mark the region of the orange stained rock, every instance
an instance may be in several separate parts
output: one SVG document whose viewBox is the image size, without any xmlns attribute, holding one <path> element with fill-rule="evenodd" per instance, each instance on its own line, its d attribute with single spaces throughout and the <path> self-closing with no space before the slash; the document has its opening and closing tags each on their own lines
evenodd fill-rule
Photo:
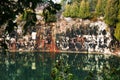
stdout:
<svg viewBox="0 0 120 80">
<path fill-rule="evenodd" d="M 50 45 L 50 52 L 59 52 L 58 48 L 57 48 L 54 40 L 52 38 L 52 41 Z"/>
</svg>

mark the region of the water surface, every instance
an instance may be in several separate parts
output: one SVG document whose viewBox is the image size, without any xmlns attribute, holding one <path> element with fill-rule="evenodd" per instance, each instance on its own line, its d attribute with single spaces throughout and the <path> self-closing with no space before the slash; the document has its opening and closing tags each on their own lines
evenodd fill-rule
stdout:
<svg viewBox="0 0 120 80">
<path fill-rule="evenodd" d="M 120 57 L 110 55 L 96 54 L 87 54 L 79 53 L 81 54 L 75 53 L 53 53 L 35 52 L 22 52 L 10 53 L 10 52 L 6 54 L 0 53 L 0 80 L 111 80 L 120 80 Z"/>
</svg>

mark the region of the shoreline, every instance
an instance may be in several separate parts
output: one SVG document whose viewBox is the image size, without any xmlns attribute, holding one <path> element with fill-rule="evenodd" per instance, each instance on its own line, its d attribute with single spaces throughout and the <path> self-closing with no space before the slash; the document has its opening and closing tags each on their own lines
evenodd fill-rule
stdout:
<svg viewBox="0 0 120 80">
<path fill-rule="evenodd" d="M 15 53 L 16 52 L 20 52 L 21 54 L 25 52 L 30 53 L 38 52 L 45 53 L 51 53 L 58 54 L 62 53 L 73 54 L 96 54 L 109 55 L 119 56 L 120 58 L 120 51 L 116 52 L 107 52 L 109 53 L 100 52 L 90 51 L 92 52 L 84 51 L 61 51 L 63 50 L 58 51 L 54 50 L 55 51 L 45 50 L 6 50 L 6 52 Z M 0 50 L 1 53 L 3 51 L 1 50 Z"/>
</svg>

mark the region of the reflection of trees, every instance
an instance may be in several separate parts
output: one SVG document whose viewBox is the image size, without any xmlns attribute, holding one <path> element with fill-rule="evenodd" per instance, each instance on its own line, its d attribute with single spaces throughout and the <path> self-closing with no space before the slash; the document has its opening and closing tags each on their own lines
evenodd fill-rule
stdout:
<svg viewBox="0 0 120 80">
<path fill-rule="evenodd" d="M 106 78 L 106 79 L 110 80 L 109 79 L 112 77 L 114 78 L 117 80 L 117 78 L 119 77 L 120 77 L 119 75 L 115 76 L 117 75 L 113 75 L 113 76 L 111 74 L 112 72 L 113 74 L 113 72 L 117 74 L 120 69 L 119 67 L 120 67 L 117 61 L 119 61 L 119 58 L 116 58 L 114 57 L 111 59 L 112 56 L 108 55 L 103 55 L 99 54 L 95 55 L 97 54 L 69 54 L 69 58 L 68 56 L 67 60 L 70 65 L 70 71 L 73 75 L 75 79 L 76 80 L 84 79 L 86 80 L 90 80 L 90 79 L 94 80 L 94 79 L 96 80 L 101 79 L 103 80 L 105 77 L 104 74 L 107 76 L 107 75 L 110 76 L 111 76 L 110 78 Z M 104 68 L 106 71 L 104 73 Z M 106 66 L 107 68 L 106 70 L 105 68 Z M 117 77 L 116 79 L 115 77 Z"/>
<path fill-rule="evenodd" d="M 104 65 L 102 72 L 103 70 L 103 78 L 106 80 L 111 80 L 109 79 L 114 80 L 119 80 L 120 78 L 120 66 L 117 65 L 120 65 L 120 60 L 119 62 L 120 58 L 120 57 L 111 56 L 108 60 L 109 60 L 109 66 Z"/>
<path fill-rule="evenodd" d="M 65 54 L 62 54 L 58 56 L 54 65 L 52 69 L 51 74 L 52 80 L 73 80 L 73 75 L 74 74 L 70 73 L 70 65 L 68 63 L 68 59 L 69 55 Z"/>
<path fill-rule="evenodd" d="M 50 78 L 49 75 L 51 73 L 47 73 L 50 72 L 51 60 L 49 56 L 45 54 L 31 53 L 16 53 L 14 57 L 10 55 L 8 56 L 10 57 L 4 56 L 7 57 L 5 62 L 5 60 L 1 60 L 4 57 L 0 57 L 1 63 L 0 64 L 1 66 L 0 75 L 2 79 L 0 80 L 47 80 L 45 79 L 49 80 L 46 78 Z M 32 69 L 32 64 L 34 63 L 36 64 L 35 68 L 36 66 L 36 69 Z M 12 54 L 14 53 L 10 53 L 8 54 Z M 45 57 L 47 58 L 44 58 Z"/>
<path fill-rule="evenodd" d="M 64 54 L 66 53 L 60 54 L 55 54 L 54 57 L 56 58 L 52 58 L 50 53 L 37 53 L 39 52 L 31 53 L 22 53 L 18 52 L 13 55 L 13 53 L 7 53 L 7 55 L 0 55 L 0 67 L 1 65 L 0 72 L 0 79 L 3 80 L 51 80 L 53 77 L 53 80 L 54 80 L 56 76 L 56 79 L 60 79 L 62 80 L 64 79 L 69 80 L 73 79 L 78 80 L 82 79 L 89 80 L 89 79 L 96 80 L 100 79 L 101 80 L 107 80 L 111 79 L 114 80 L 119 80 L 120 74 L 120 58 L 115 56 L 98 54 Z M 35 66 L 31 65 L 34 63 L 36 68 L 31 68 Z M 70 79 L 67 79 L 68 78 Z"/>
</svg>

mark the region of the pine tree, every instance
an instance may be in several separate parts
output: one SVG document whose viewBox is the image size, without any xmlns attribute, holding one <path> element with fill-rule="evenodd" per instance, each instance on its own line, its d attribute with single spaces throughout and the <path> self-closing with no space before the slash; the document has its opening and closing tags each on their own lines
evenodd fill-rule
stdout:
<svg viewBox="0 0 120 80">
<path fill-rule="evenodd" d="M 102 14 L 104 17 L 105 13 L 105 10 L 107 2 L 107 0 L 102 0 L 102 12 L 103 10 Z"/>
<path fill-rule="evenodd" d="M 23 32 L 28 32 L 26 31 L 34 26 L 35 27 L 37 20 L 36 15 L 37 15 L 35 11 L 35 10 L 37 6 L 37 4 L 39 4 L 46 3 L 42 1 L 44 0 L 3 0 L 1 1 L 0 2 L 0 29 L 3 25 L 4 29 L 4 34 L 3 32 L 4 36 L 5 36 L 9 34 L 11 34 L 12 31 L 14 31 L 14 27 L 18 27 L 19 26 L 18 23 L 20 21 L 16 21 L 16 16 L 19 16 L 20 13 L 20 17 L 22 14 L 21 21 L 24 21 L 24 24 L 22 26 L 24 30 Z M 53 2 L 50 0 L 46 0 L 44 1 L 49 1 L 49 7 L 55 8 L 54 9 L 53 13 L 54 12 L 57 12 L 59 7 L 61 7 L 61 6 L 54 3 L 53 5 Z M 6 37 L 4 37 L 3 42 L 5 43 L 6 41 Z M 6 46 L 1 46 L 4 48 L 6 48 Z M 50 13 L 50 10 L 49 11 Z"/>
<path fill-rule="evenodd" d="M 103 4 L 102 6 L 102 0 L 98 0 L 95 10 L 95 13 L 99 16 L 103 14 L 103 6 L 102 8 Z"/>
<path fill-rule="evenodd" d="M 114 35 L 116 39 L 120 41 L 120 21 L 116 26 L 115 32 Z"/>
<path fill-rule="evenodd" d="M 120 0 L 119 1 L 118 10 L 119 8 L 118 13 L 117 17 L 119 23 L 120 21 Z"/>
<path fill-rule="evenodd" d="M 72 2 L 76 2 L 80 3 L 82 0 L 71 0 Z"/>
<path fill-rule="evenodd" d="M 116 40 L 119 40 L 120 42 L 120 0 L 108 0 L 107 3 L 105 11 L 105 22 L 109 25 L 111 30 L 111 34 L 114 40 L 118 39 Z M 117 45 L 114 43 L 113 43 L 113 44 Z M 116 39 L 114 39 L 115 37 Z M 114 27 L 114 28 L 113 29 L 113 27 Z"/>
<path fill-rule="evenodd" d="M 118 7 L 118 2 L 120 1 L 116 0 L 108 0 L 107 3 L 105 10 L 105 22 L 110 26 L 116 26 L 117 19 Z"/>
<path fill-rule="evenodd" d="M 65 7 L 65 12 L 64 10 L 63 14 L 65 17 L 69 17 L 70 16 L 70 12 L 71 8 L 70 10 L 71 7 L 68 3 Z"/>
<path fill-rule="evenodd" d="M 70 12 L 71 16 L 72 17 L 78 17 L 79 11 L 79 7 L 77 3 L 78 2 L 74 2 L 71 6 L 71 14 Z"/>
<path fill-rule="evenodd" d="M 95 11 L 96 3 L 97 5 L 97 0 L 89 0 L 90 6 L 90 11 Z"/>
<path fill-rule="evenodd" d="M 90 8 L 89 3 L 90 2 L 86 1 L 85 6 L 86 13 L 85 14 L 85 15 L 87 19 L 90 15 Z"/>
<path fill-rule="evenodd" d="M 80 4 L 79 17 L 84 18 L 85 17 L 84 13 L 85 15 L 85 1 L 83 0 L 82 1 Z"/>
<path fill-rule="evenodd" d="M 116 26 L 116 27 L 114 35 L 116 39 L 120 41 L 120 0 L 119 1 L 118 10 L 119 8 L 117 18 L 118 22 Z"/>
<path fill-rule="evenodd" d="M 89 2 L 84 0 L 82 0 L 80 4 L 79 17 L 84 19 L 89 17 L 90 15 L 90 11 Z"/>
</svg>

